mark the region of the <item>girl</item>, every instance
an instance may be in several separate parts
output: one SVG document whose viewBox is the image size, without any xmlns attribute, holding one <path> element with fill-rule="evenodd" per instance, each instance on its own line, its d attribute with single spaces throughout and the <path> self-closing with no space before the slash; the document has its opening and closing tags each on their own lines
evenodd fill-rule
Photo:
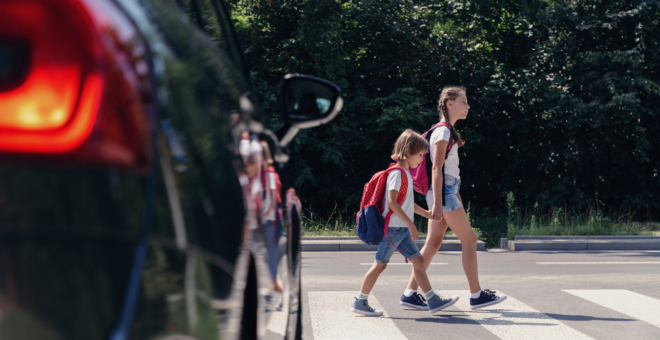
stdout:
<svg viewBox="0 0 660 340">
<path fill-rule="evenodd" d="M 277 249 L 279 241 L 276 222 L 278 210 L 277 200 L 277 191 L 275 173 L 268 170 L 274 164 L 268 143 L 264 141 L 260 141 L 263 151 L 263 165 L 262 174 L 265 178 L 265 183 L 264 192 L 262 196 L 261 207 L 262 220 L 264 224 L 265 239 L 267 248 L 267 254 L 268 262 L 273 280 L 272 291 L 283 294 L 283 284 L 278 274 L 278 268 Z M 276 309 L 281 309 L 278 305 Z"/>
<path fill-rule="evenodd" d="M 495 291 L 482 290 L 478 279 L 477 248 L 477 238 L 471 227 L 462 203 L 459 191 L 461 181 L 459 166 L 458 148 L 464 145 L 464 141 L 454 128 L 456 121 L 466 118 L 470 107 L 467 102 L 466 91 L 464 87 L 450 86 L 442 90 L 438 104 L 438 109 L 441 121 L 448 124 L 449 128 L 442 125 L 434 130 L 430 139 L 430 158 L 432 162 L 432 186 L 427 193 L 426 198 L 431 217 L 429 221 L 428 233 L 425 244 L 421 251 L 426 270 L 440 247 L 448 224 L 462 243 L 462 263 L 468 282 L 471 294 L 470 303 L 472 310 L 500 303 L 506 299 L 506 295 L 495 295 Z M 400 304 L 409 307 L 420 309 L 428 308 L 423 297 L 416 293 L 418 285 L 413 271 L 407 288 L 401 298 Z M 453 143 L 445 164 L 445 155 L 451 135 Z M 442 184 L 444 180 L 445 186 L 445 205 L 442 205 Z M 443 175 L 443 162 L 445 170 Z"/>
</svg>

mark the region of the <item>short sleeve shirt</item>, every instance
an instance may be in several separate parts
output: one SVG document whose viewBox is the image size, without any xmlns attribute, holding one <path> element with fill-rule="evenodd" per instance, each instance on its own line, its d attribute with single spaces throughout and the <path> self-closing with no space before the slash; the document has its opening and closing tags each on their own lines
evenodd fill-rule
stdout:
<svg viewBox="0 0 660 340">
<path fill-rule="evenodd" d="M 458 147 L 455 143 L 451 148 L 451 149 L 445 162 L 445 174 L 456 178 L 460 179 L 459 159 L 458 152 Z M 432 163 L 436 161 L 433 158 L 434 152 L 434 148 L 439 141 L 443 140 L 449 142 L 450 137 L 451 133 L 449 129 L 444 126 L 440 126 L 434 130 L 431 136 L 429 150 Z"/>
<path fill-rule="evenodd" d="M 401 206 L 403 210 L 412 222 L 414 219 L 414 206 L 413 181 L 411 176 L 408 170 L 404 170 L 408 180 L 408 188 L 404 202 Z M 401 186 L 401 170 L 392 170 L 389 175 L 387 181 L 387 190 L 384 199 L 384 205 L 383 216 L 384 218 L 389 210 L 389 208 L 387 196 L 390 190 L 395 190 L 399 191 Z M 407 228 L 408 226 L 398 217 L 394 213 L 390 218 L 389 228 L 397 228 L 402 227 Z"/>
<path fill-rule="evenodd" d="M 276 184 L 275 178 L 275 174 L 271 172 L 267 172 L 266 189 L 265 199 L 262 200 L 261 205 L 261 211 L 262 217 L 264 221 L 275 221 L 276 217 L 277 206 L 273 206 L 273 207 L 268 215 L 265 215 L 268 209 L 272 202 L 276 202 L 276 197 L 271 197 L 272 191 L 277 189 Z"/>
</svg>

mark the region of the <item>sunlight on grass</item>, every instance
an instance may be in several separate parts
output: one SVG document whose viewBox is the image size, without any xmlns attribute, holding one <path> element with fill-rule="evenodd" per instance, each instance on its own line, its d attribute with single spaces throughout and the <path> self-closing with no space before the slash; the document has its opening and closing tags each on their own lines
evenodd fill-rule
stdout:
<svg viewBox="0 0 660 340">
<path fill-rule="evenodd" d="M 605 213 L 599 209 L 591 207 L 581 212 L 571 208 L 552 208 L 546 211 L 541 211 L 537 209 L 529 209 L 525 210 L 516 208 L 513 201 L 510 197 L 507 201 L 507 214 L 492 215 L 487 212 L 475 213 L 468 202 L 466 213 L 475 233 L 479 239 L 485 241 L 488 248 L 499 247 L 500 237 L 513 238 L 517 235 L 562 236 L 631 235 L 643 235 L 660 236 L 660 222 L 643 221 L 636 212 L 625 212 L 621 213 L 613 212 Z M 306 211 L 303 215 L 303 236 L 357 236 L 355 215 L 345 216 L 336 209 L 326 218 L 322 218 L 310 211 Z M 415 224 L 421 236 L 425 236 L 427 232 L 427 219 L 415 215 Z M 449 228 L 446 235 L 454 236 Z"/>
</svg>

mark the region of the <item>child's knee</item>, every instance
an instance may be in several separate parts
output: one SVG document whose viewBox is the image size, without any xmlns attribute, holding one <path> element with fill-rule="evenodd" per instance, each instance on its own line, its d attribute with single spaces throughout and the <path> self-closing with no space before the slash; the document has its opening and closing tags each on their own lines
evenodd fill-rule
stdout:
<svg viewBox="0 0 660 340">
<path fill-rule="evenodd" d="M 425 270 L 424 264 L 424 260 L 422 256 L 421 255 L 415 257 L 410 260 L 414 268 L 420 268 L 424 270 Z"/>
<path fill-rule="evenodd" d="M 375 263 L 374 266 L 374 270 L 375 270 L 380 273 L 382 273 L 385 269 L 387 267 L 387 263 Z"/>
<path fill-rule="evenodd" d="M 443 239 L 444 238 L 438 237 L 440 238 L 436 238 L 427 240 L 428 244 L 428 245 L 430 248 L 431 249 L 439 249 L 441 246 Z"/>
<path fill-rule="evenodd" d="M 474 232 L 470 232 L 466 237 L 463 238 L 465 239 L 460 241 L 465 244 L 465 246 L 472 248 L 476 248 L 477 247 L 478 239 L 475 233 Z"/>
</svg>

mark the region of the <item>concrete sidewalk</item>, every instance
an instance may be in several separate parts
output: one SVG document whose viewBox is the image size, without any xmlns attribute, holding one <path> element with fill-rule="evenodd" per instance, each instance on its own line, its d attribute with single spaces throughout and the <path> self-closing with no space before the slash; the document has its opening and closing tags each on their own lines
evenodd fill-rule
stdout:
<svg viewBox="0 0 660 340">
<path fill-rule="evenodd" d="M 517 251 L 561 251 L 608 250 L 660 250 L 660 236 L 521 236 L 517 235 L 514 240 L 510 239 L 506 242 L 508 250 Z"/>
<path fill-rule="evenodd" d="M 302 237 L 302 251 L 376 251 L 378 246 L 367 245 L 361 241 L 358 237 L 346 236 L 342 237 Z M 456 236 L 445 236 L 441 247 L 439 251 L 461 251 L 462 247 L 460 242 Z M 423 247 L 426 237 L 420 236 L 416 243 L 420 249 Z M 478 251 L 486 251 L 485 244 L 483 241 L 478 241 L 477 248 Z"/>
</svg>

